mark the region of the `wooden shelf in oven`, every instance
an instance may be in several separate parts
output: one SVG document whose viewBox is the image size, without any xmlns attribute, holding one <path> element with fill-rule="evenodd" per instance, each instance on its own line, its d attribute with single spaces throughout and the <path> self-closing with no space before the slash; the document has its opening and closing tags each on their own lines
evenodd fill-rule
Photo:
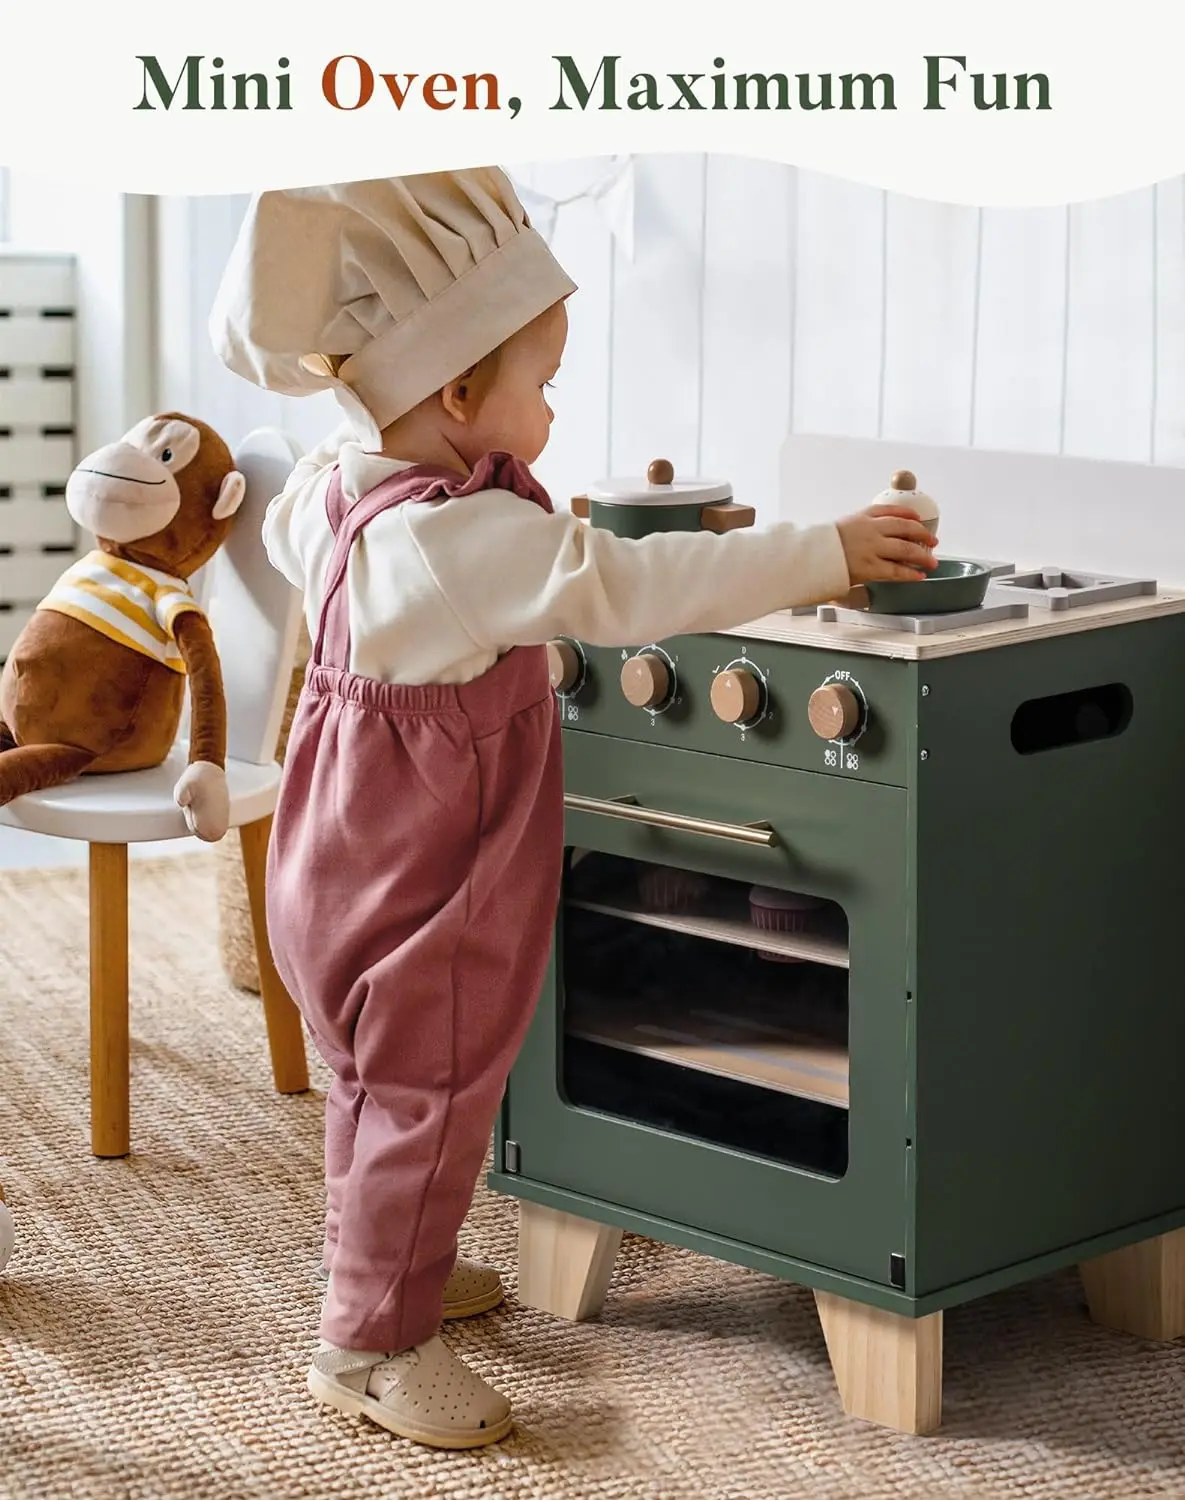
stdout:
<svg viewBox="0 0 1185 1500">
<path fill-rule="evenodd" d="M 739 903 L 739 909 L 730 910 L 732 903 L 719 901 L 700 912 L 664 912 L 647 907 L 639 900 L 615 894 L 612 899 L 598 901 L 569 897 L 565 905 L 653 927 L 766 953 L 782 955 L 837 968 L 847 968 L 850 964 L 847 944 L 838 938 L 820 933 L 783 933 L 759 929 L 748 919 L 744 905 Z"/>
<path fill-rule="evenodd" d="M 584 995 L 572 999 L 564 1029 L 570 1037 L 846 1110 L 849 1103 L 849 1063 L 847 1049 L 767 1016 L 760 1019 L 739 1014 L 735 1009 L 715 1011 L 708 1003 L 680 1009 L 673 1004 L 657 1011 Z"/>
</svg>

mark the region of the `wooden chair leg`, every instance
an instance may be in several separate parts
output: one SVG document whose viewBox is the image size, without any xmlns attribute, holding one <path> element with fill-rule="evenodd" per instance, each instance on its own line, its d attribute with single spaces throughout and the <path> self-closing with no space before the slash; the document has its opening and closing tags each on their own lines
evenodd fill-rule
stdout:
<svg viewBox="0 0 1185 1500">
<path fill-rule="evenodd" d="M 128 977 L 128 852 L 125 844 L 90 844 L 89 851 L 91 1150 L 96 1157 L 112 1158 L 126 1156 L 130 1150 L 130 1055 Z"/>
<path fill-rule="evenodd" d="M 1185 1229 L 1178 1229 L 1081 1264 L 1079 1270 L 1092 1320 L 1102 1326 L 1153 1341 L 1169 1342 L 1185 1335 Z"/>
<path fill-rule="evenodd" d="M 309 1089 L 309 1075 L 302 1019 L 275 968 L 267 930 L 265 894 L 266 860 L 272 820 L 270 816 L 239 828 L 244 873 L 249 902 L 262 1000 L 275 1088 L 281 1094 L 301 1093 Z"/>
<path fill-rule="evenodd" d="M 567 1214 L 535 1203 L 519 1200 L 519 1234 L 518 1301 L 524 1305 L 578 1322 L 596 1315 L 604 1303 L 622 1236 L 622 1230 Z"/>
<path fill-rule="evenodd" d="M 845 1414 L 916 1436 L 934 1431 L 941 1423 L 942 1383 L 942 1312 L 913 1320 L 818 1290 L 814 1297 Z"/>
</svg>

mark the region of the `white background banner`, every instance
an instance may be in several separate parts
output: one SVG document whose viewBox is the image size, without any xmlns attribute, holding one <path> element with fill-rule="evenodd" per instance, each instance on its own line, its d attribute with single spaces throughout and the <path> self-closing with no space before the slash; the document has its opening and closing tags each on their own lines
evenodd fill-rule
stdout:
<svg viewBox="0 0 1185 1500">
<path fill-rule="evenodd" d="M 114 5 L 60 1 L 6 7 L 0 59 L 0 162 L 58 179 L 153 194 L 230 193 L 496 162 L 711 151 L 784 162 L 919 197 L 986 206 L 1036 206 L 1104 197 L 1166 179 L 1185 168 L 1185 93 L 1166 0 L 1130 0 L 1117 12 L 1054 0 L 1002 0 L 974 6 L 916 0 L 895 7 L 867 0 L 786 7 L 760 0 L 682 7 L 613 0 L 580 7 L 533 0 L 497 5 L 481 0 L 411 7 L 370 0 L 313 8 L 262 0 L 207 0 L 194 8 L 126 0 Z M 602 201 L 625 239 L 629 188 Z"/>
</svg>

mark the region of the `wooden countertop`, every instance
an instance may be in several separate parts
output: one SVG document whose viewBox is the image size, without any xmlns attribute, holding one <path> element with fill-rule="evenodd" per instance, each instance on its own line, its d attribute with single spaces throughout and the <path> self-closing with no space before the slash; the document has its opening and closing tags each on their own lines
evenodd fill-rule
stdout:
<svg viewBox="0 0 1185 1500">
<path fill-rule="evenodd" d="M 815 614 L 796 615 L 788 611 L 776 612 L 734 629 L 718 632 L 723 635 L 828 649 L 837 648 L 880 657 L 908 660 L 924 660 L 958 655 L 1185 612 L 1185 592 L 1163 590 L 1157 594 L 1053 610 L 1031 605 L 1027 618 L 1005 618 L 970 628 L 924 634 L 875 628 L 854 623 L 821 621 Z"/>
</svg>

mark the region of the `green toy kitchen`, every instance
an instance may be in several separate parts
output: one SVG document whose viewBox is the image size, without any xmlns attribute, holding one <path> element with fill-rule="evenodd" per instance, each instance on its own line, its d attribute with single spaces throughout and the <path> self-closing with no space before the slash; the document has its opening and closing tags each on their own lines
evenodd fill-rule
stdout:
<svg viewBox="0 0 1185 1500">
<path fill-rule="evenodd" d="M 520 1202 L 519 1301 L 564 1318 L 593 1318 L 604 1302 L 623 1230 L 682 1246 L 812 1289 L 843 1408 L 850 1416 L 918 1435 L 941 1424 L 943 1310 L 1076 1264 L 1092 1318 L 1116 1332 L 1163 1340 L 1185 1335 L 1185 1115 L 1185 929 L 1172 866 L 1185 824 L 1185 594 L 1144 575 L 1077 569 L 1072 538 L 1058 567 L 967 555 L 931 455 L 873 444 L 878 481 L 845 507 L 859 509 L 880 487 L 937 501 L 943 577 L 908 585 L 769 616 L 733 631 L 606 648 L 558 639 L 548 649 L 565 737 L 565 877 L 549 978 L 503 1102 L 490 1185 Z M 572 509 L 622 535 L 752 525 L 753 515 L 724 481 L 685 480 L 661 459 L 642 477 L 594 486 Z"/>
</svg>

